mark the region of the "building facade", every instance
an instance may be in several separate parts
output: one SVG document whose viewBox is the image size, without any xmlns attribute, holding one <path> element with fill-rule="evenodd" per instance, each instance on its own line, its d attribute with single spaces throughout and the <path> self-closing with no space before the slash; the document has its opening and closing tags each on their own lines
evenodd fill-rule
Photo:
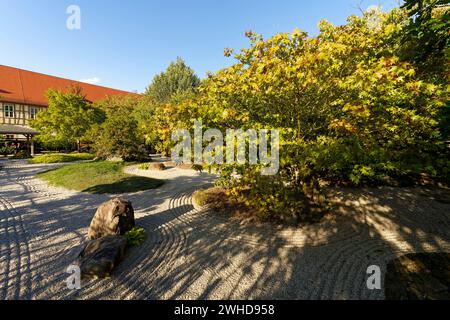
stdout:
<svg viewBox="0 0 450 320">
<path fill-rule="evenodd" d="M 29 121 L 35 118 L 38 113 L 44 110 L 48 107 L 48 102 L 46 96 L 46 92 L 50 89 L 54 89 L 63 91 L 67 91 L 74 87 L 79 88 L 87 101 L 92 102 L 96 102 L 110 96 L 120 96 L 134 94 L 129 92 L 80 82 L 16 68 L 0 65 L 0 135 L 2 140 L 29 140 L 34 135 L 38 133 L 29 127 Z"/>
<path fill-rule="evenodd" d="M 30 119 L 34 119 L 37 113 L 47 108 L 43 106 L 37 106 L 20 104 L 16 103 L 6 102 L 0 102 L 0 124 L 20 125 L 27 126 Z"/>
</svg>

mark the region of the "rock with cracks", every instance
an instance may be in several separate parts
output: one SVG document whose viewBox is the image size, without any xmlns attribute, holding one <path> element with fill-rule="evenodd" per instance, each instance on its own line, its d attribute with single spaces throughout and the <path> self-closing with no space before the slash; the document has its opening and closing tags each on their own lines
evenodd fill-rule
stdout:
<svg viewBox="0 0 450 320">
<path fill-rule="evenodd" d="M 92 240 L 108 235 L 123 235 L 135 226 L 134 211 L 131 202 L 125 199 L 115 198 L 104 203 L 98 208 L 90 224 L 88 232 L 88 238 Z"/>
<path fill-rule="evenodd" d="M 81 252 L 78 257 L 78 263 L 83 277 L 94 278 L 102 278 L 109 277 L 114 268 L 123 258 L 125 253 L 127 242 L 126 237 L 109 235 L 104 237 L 89 241 Z"/>
</svg>

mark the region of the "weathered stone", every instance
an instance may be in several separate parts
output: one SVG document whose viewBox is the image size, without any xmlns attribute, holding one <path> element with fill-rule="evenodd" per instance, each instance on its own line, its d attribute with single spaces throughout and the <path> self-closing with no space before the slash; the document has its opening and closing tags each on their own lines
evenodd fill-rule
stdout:
<svg viewBox="0 0 450 320">
<path fill-rule="evenodd" d="M 162 163 L 150 163 L 149 169 L 153 170 L 157 170 L 161 171 L 166 169 L 165 165 Z"/>
<path fill-rule="evenodd" d="M 166 168 L 173 168 L 177 166 L 177 164 L 173 161 L 167 161 L 162 163 L 164 164 Z"/>
<path fill-rule="evenodd" d="M 166 166 L 161 162 L 156 162 L 152 163 L 147 163 L 140 166 L 141 169 L 150 170 L 156 170 L 161 171 L 166 169 Z"/>
<path fill-rule="evenodd" d="M 182 163 L 183 164 L 179 164 L 178 163 L 177 168 L 187 170 L 191 170 L 193 169 L 193 165 L 192 164 L 188 164 Z"/>
<path fill-rule="evenodd" d="M 78 256 L 78 261 L 82 275 L 85 277 L 95 277 L 100 278 L 109 277 L 115 266 L 122 260 L 125 253 L 127 241 L 125 237 L 109 235 L 94 240 L 90 240 Z"/>
<path fill-rule="evenodd" d="M 88 239 L 94 239 L 109 235 L 123 235 L 135 226 L 134 211 L 131 202 L 125 199 L 115 198 L 104 203 L 98 208 L 91 222 L 88 232 Z"/>
</svg>

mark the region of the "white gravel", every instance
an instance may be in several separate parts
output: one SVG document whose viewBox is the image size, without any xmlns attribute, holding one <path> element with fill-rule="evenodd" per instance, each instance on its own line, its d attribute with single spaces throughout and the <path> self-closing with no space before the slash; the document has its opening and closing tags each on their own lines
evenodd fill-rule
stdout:
<svg viewBox="0 0 450 320">
<path fill-rule="evenodd" d="M 155 190 L 119 195 L 132 201 L 136 214 L 136 225 L 146 228 L 148 236 L 144 244 L 130 250 L 111 278 L 83 283 L 82 290 L 67 290 L 65 269 L 70 265 L 87 233 L 87 227 L 98 205 L 115 196 L 86 194 L 52 187 L 33 177 L 37 173 L 55 165 L 29 165 L 22 161 L 0 161 L 0 180 L 0 299 L 275 299 L 384 299 L 384 290 L 368 290 L 366 286 L 366 270 L 369 265 L 379 265 L 384 272 L 387 261 L 405 253 L 430 251 L 435 252 L 450 251 L 450 205 L 435 201 L 435 191 L 415 188 L 342 189 L 334 191 L 337 219 L 301 228 L 283 228 L 266 225 L 254 226 L 243 225 L 212 212 L 195 210 L 190 197 L 196 189 L 210 185 L 215 177 L 208 174 L 174 168 L 163 171 L 143 171 L 134 166 L 125 170 L 130 173 L 166 179 L 166 184 Z"/>
</svg>

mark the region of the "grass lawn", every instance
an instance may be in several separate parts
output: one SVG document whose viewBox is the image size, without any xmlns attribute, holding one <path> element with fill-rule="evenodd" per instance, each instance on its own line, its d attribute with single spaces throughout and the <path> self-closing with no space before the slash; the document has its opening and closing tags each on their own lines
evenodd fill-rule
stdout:
<svg viewBox="0 0 450 320">
<path fill-rule="evenodd" d="M 122 172 L 127 163 L 119 162 L 97 161 L 92 162 L 73 164 L 54 169 L 38 174 L 39 177 L 45 180 L 51 185 L 64 187 L 68 189 L 98 194 L 107 193 L 111 194 L 133 192 L 156 188 L 162 185 L 165 181 L 144 177 L 130 175 Z"/>
<path fill-rule="evenodd" d="M 60 153 L 56 153 L 54 154 L 49 154 L 37 156 L 33 158 L 28 161 L 30 164 L 51 163 L 60 163 L 77 161 L 84 160 L 90 160 L 94 159 L 95 155 L 87 153 L 74 153 L 66 154 Z"/>
</svg>

